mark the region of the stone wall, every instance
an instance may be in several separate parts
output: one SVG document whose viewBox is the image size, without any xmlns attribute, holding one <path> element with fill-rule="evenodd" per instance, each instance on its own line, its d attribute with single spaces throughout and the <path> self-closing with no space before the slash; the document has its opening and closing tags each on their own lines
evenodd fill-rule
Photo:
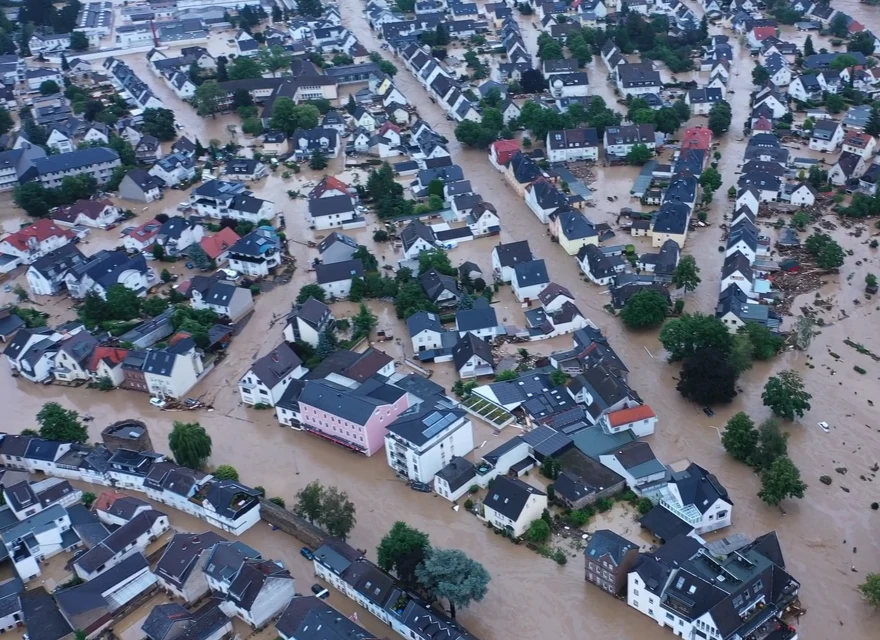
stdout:
<svg viewBox="0 0 880 640">
<path fill-rule="evenodd" d="M 261 518 L 271 525 L 288 534 L 293 536 L 314 550 L 322 544 L 327 534 L 304 519 L 264 498 L 261 502 Z"/>
</svg>

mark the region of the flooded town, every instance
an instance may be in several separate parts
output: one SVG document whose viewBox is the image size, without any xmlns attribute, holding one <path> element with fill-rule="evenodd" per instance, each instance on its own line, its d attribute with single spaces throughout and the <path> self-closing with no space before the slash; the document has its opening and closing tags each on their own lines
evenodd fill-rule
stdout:
<svg viewBox="0 0 880 640">
<path fill-rule="evenodd" d="M 853 0 L 580 0 L 546 3 L 427 0 L 26 2 L 4 8 L 0 153 L 0 401 L 11 409 L 0 440 L 0 628 L 26 640 L 105 638 L 164 640 L 392 638 L 491 640 L 608 634 L 616 638 L 751 639 L 874 638 L 880 599 L 880 460 L 878 296 L 880 225 L 880 4 Z"/>
</svg>

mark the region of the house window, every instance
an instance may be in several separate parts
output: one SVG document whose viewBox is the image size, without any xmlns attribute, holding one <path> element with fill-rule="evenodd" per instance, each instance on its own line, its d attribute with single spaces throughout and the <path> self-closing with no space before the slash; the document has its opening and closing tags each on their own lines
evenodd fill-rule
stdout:
<svg viewBox="0 0 880 640">
<path fill-rule="evenodd" d="M 637 596 L 639 595 L 639 591 L 636 589 L 633 590 L 633 595 Z"/>
</svg>

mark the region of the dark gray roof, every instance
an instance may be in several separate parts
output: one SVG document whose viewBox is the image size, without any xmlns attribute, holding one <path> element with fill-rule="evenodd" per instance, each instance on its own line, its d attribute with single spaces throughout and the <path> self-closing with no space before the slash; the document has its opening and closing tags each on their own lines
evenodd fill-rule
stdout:
<svg viewBox="0 0 880 640">
<path fill-rule="evenodd" d="M 224 537 L 210 531 L 199 534 L 187 533 L 178 533 L 173 536 L 156 566 L 155 573 L 171 583 L 181 586 L 185 583 L 193 570 L 201 553 L 219 543 L 227 541 Z"/>
<path fill-rule="evenodd" d="M 348 235 L 338 232 L 332 232 L 323 240 L 318 245 L 318 251 L 322 254 L 326 251 L 333 245 L 337 243 L 342 243 L 356 250 L 358 249 L 358 245 L 356 241 Z"/>
<path fill-rule="evenodd" d="M 274 349 L 254 362 L 250 370 L 257 378 L 261 382 L 270 389 L 276 386 L 282 379 L 290 374 L 303 362 L 287 343 L 282 343 Z"/>
<path fill-rule="evenodd" d="M 547 456 L 557 456 L 573 443 L 570 437 L 547 426 L 542 425 L 520 436 L 523 441 L 527 442 L 540 459 Z"/>
<path fill-rule="evenodd" d="M 66 508 L 72 527 L 86 546 L 90 548 L 95 546 L 108 537 L 110 533 L 103 523 L 101 523 L 97 516 L 80 504 L 76 504 Z"/>
<path fill-rule="evenodd" d="M 318 217 L 337 214 L 352 212 L 354 211 L 354 205 L 351 197 L 347 195 L 340 195 L 323 198 L 317 198 L 309 200 L 309 212 L 312 217 Z"/>
<path fill-rule="evenodd" d="M 216 513 L 221 517 L 229 519 L 235 519 L 259 505 L 260 492 L 237 481 L 229 480 L 220 480 L 209 483 L 204 499 L 213 506 Z"/>
<path fill-rule="evenodd" d="M 394 385 L 423 400 L 435 396 L 444 394 L 446 390 L 442 386 L 416 373 L 412 373 L 394 382 Z"/>
<path fill-rule="evenodd" d="M 480 297 L 475 300 L 471 309 L 460 310 L 456 312 L 456 323 L 458 331 L 469 331 L 497 327 L 499 324 L 495 310 L 484 297 Z"/>
<path fill-rule="evenodd" d="M 497 476 L 484 501 L 484 505 L 496 511 L 502 515 L 515 521 L 518 519 L 529 498 L 533 495 L 543 496 L 547 494 L 538 489 L 518 479 L 507 476 Z"/>
<path fill-rule="evenodd" d="M 37 460 L 48 461 L 54 461 L 58 455 L 58 450 L 62 443 L 57 441 L 51 441 L 36 437 L 30 440 L 25 457 Z"/>
<path fill-rule="evenodd" d="M 455 278 L 441 273 L 433 267 L 420 276 L 419 281 L 427 296 L 432 302 L 436 302 L 444 292 L 449 292 L 458 297 L 461 293 Z"/>
<path fill-rule="evenodd" d="M 638 549 L 638 545 L 627 540 L 618 534 L 607 529 L 601 529 L 594 531 L 584 551 L 585 556 L 594 560 L 598 560 L 608 557 L 615 566 L 620 566 L 629 552 Z"/>
<path fill-rule="evenodd" d="M 288 570 L 269 560 L 248 560 L 240 568 L 236 576 L 229 586 L 229 590 L 226 596 L 228 600 L 244 610 L 249 611 L 262 591 L 264 586 L 269 578 L 294 580 Z"/>
<path fill-rule="evenodd" d="M 274 626 L 284 638 L 295 638 L 299 640 L 369 640 L 375 636 L 361 627 L 315 596 L 301 596 L 293 598 Z"/>
<path fill-rule="evenodd" d="M 11 616 L 22 611 L 21 595 L 24 591 L 24 585 L 20 578 L 15 577 L 0 584 L 0 617 Z"/>
<path fill-rule="evenodd" d="M 232 580 L 244 562 L 250 559 L 258 559 L 262 557 L 259 552 L 241 542 L 223 542 L 216 544 L 210 552 L 203 569 L 206 574 L 219 582 L 228 582 Z"/>
<path fill-rule="evenodd" d="M 103 594 L 109 591 L 135 574 L 145 569 L 149 570 L 149 564 L 142 553 L 135 553 L 88 582 L 55 593 L 55 598 L 61 610 L 69 617 L 99 609 L 106 608 L 111 611 L 115 610 L 116 606 L 108 601 Z"/>
<path fill-rule="evenodd" d="M 98 545 L 76 559 L 75 564 L 90 573 L 96 571 L 111 558 L 125 551 L 143 535 L 149 531 L 158 518 L 165 516 L 165 514 L 151 509 L 140 513 L 120 527 Z"/>
<path fill-rule="evenodd" d="M 318 329 L 330 315 L 330 308 L 325 304 L 311 297 L 300 305 L 298 305 L 288 317 L 288 319 L 296 317 L 302 320 L 314 328 Z"/>
<path fill-rule="evenodd" d="M 364 425 L 378 407 L 388 404 L 388 400 L 379 397 L 374 393 L 353 393 L 351 389 L 326 380 L 310 380 L 306 382 L 300 397 L 300 402 L 316 407 L 331 414 L 357 424 Z M 399 390 L 402 395 L 404 390 Z"/>
<path fill-rule="evenodd" d="M 491 345 L 486 341 L 470 333 L 463 336 L 453 348 L 452 353 L 453 361 L 457 370 L 461 370 L 464 365 L 472 356 L 476 355 L 486 362 L 489 366 L 494 366 L 494 359 L 492 355 Z"/>
<path fill-rule="evenodd" d="M 315 267 L 318 284 L 323 284 L 352 279 L 354 277 L 362 277 L 364 274 L 363 262 L 359 259 L 351 260 L 328 264 L 320 264 Z"/>
<path fill-rule="evenodd" d="M 526 287 L 550 282 L 544 259 L 539 260 L 534 260 L 517 264 L 514 268 L 514 278 L 517 284 L 521 287 Z"/>
<path fill-rule="evenodd" d="M 28 628 L 28 635 L 30 640 L 59 640 L 73 633 L 73 630 L 62 614 L 54 599 L 43 586 L 22 593 L 21 600 L 24 621 Z"/>
<path fill-rule="evenodd" d="M 410 336 L 414 336 L 424 331 L 430 331 L 443 332 L 444 329 L 437 314 L 425 311 L 420 311 L 410 316 L 406 321 Z"/>
<path fill-rule="evenodd" d="M 503 267 L 512 267 L 519 263 L 531 261 L 533 257 L 527 240 L 498 245 L 494 249 L 498 256 L 499 263 Z"/>
<path fill-rule="evenodd" d="M 682 520 L 670 511 L 659 505 L 657 505 L 646 514 L 639 519 L 641 526 L 649 530 L 661 540 L 670 540 L 680 535 L 688 535 L 694 528 Z"/>
<path fill-rule="evenodd" d="M 150 507 L 149 503 L 133 496 L 127 496 L 116 499 L 106 510 L 106 513 L 127 521 L 132 519 L 138 510 L 144 507 Z"/>
<path fill-rule="evenodd" d="M 391 432 L 397 435 L 417 447 L 425 444 L 466 415 L 463 410 L 437 406 L 432 403 L 424 402 L 398 416 L 387 428 Z"/>
<path fill-rule="evenodd" d="M 441 478 L 446 481 L 449 486 L 450 491 L 454 492 L 466 484 L 470 483 L 476 478 L 476 469 L 474 464 L 468 460 L 459 456 L 454 456 L 447 465 L 437 472 L 436 476 Z"/>
<path fill-rule="evenodd" d="M 154 607 L 141 627 L 141 629 L 150 640 L 164 640 L 175 625 L 190 619 L 191 615 L 182 605 L 174 602 L 170 602 L 157 605 Z"/>
<path fill-rule="evenodd" d="M 420 238 L 432 246 L 436 244 L 436 237 L 434 231 L 428 226 L 417 220 L 413 220 L 401 231 L 400 238 L 405 252 Z"/>
<path fill-rule="evenodd" d="M 35 168 L 40 175 L 46 175 L 52 173 L 76 170 L 95 164 L 119 161 L 119 156 L 114 150 L 103 147 L 96 147 L 77 150 L 72 152 L 37 158 L 32 161 Z"/>
<path fill-rule="evenodd" d="M 732 500 L 729 496 L 727 491 L 715 476 L 698 465 L 693 463 L 683 471 L 673 473 L 670 482 L 676 485 L 683 504 L 688 505 L 692 504 L 702 513 L 706 512 L 716 501 L 720 499 L 732 504 Z"/>
<path fill-rule="evenodd" d="M 37 271 L 49 280 L 56 279 L 63 275 L 67 270 L 73 266 L 85 262 L 86 258 L 77 245 L 71 243 L 61 247 L 44 255 L 31 264 L 31 268 Z"/>
</svg>

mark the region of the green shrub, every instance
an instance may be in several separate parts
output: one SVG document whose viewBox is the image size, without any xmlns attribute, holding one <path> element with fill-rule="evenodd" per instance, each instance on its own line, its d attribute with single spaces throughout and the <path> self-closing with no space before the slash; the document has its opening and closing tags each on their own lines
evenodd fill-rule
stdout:
<svg viewBox="0 0 880 640">
<path fill-rule="evenodd" d="M 480 487 L 476 484 L 474 484 L 469 487 L 469 493 L 474 494 L 478 492 Z"/>
<path fill-rule="evenodd" d="M 595 504 L 596 510 L 602 513 L 609 511 L 614 505 L 614 501 L 610 498 L 600 498 Z"/>
<path fill-rule="evenodd" d="M 470 510 L 473 508 L 474 504 L 473 500 L 469 498 L 464 502 L 464 506 L 466 510 Z"/>
<path fill-rule="evenodd" d="M 283 498 L 277 496 L 269 499 L 269 502 L 271 502 L 283 508 L 287 506 Z"/>
<path fill-rule="evenodd" d="M 654 506 L 651 500 L 647 498 L 641 498 L 636 505 L 637 509 L 641 515 L 644 515 L 650 511 Z"/>
</svg>

